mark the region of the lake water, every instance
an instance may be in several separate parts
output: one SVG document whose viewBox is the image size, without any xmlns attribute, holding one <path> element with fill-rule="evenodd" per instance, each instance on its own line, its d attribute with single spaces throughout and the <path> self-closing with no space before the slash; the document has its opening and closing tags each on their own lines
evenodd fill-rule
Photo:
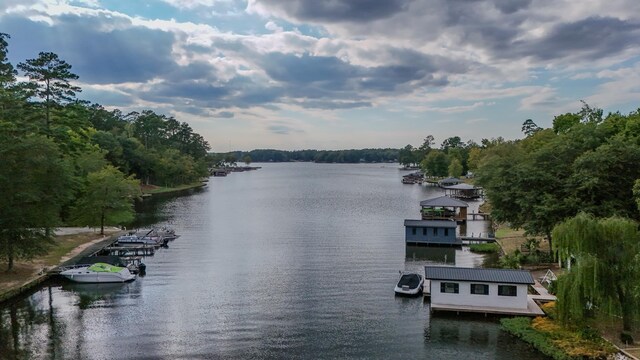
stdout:
<svg viewBox="0 0 640 360">
<path fill-rule="evenodd" d="M 445 263 L 460 266 L 482 266 L 483 258 L 464 249 L 405 247 L 403 219 L 419 217 L 419 201 L 443 194 L 441 189 L 402 184 L 397 164 L 365 164 L 361 165 L 286 163 L 264 164 L 260 170 L 211 179 L 206 188 L 186 196 L 148 201 L 140 222 L 170 224 L 183 236 L 145 260 L 148 274 L 131 283 L 94 285 L 52 282 L 0 308 L 0 358 L 51 359 L 253 359 L 289 358 L 427 359 L 544 359 L 523 343 L 500 331 L 495 321 L 465 316 L 430 316 L 429 305 L 420 298 L 395 298 L 393 290 L 400 269 L 421 271 L 426 263 Z M 466 233 L 486 232 L 485 222 L 469 222 Z"/>
</svg>

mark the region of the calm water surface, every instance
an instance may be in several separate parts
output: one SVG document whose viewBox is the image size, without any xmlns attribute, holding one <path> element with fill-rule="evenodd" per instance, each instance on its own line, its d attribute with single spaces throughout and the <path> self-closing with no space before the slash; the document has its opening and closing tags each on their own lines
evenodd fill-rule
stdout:
<svg viewBox="0 0 640 360">
<path fill-rule="evenodd" d="M 148 274 L 131 283 L 100 285 L 53 282 L 0 309 L 0 358 L 55 359 L 170 359 L 261 358 L 543 359 L 524 344 L 499 331 L 497 323 L 477 318 L 430 316 L 428 304 L 419 299 L 395 298 L 393 290 L 399 270 L 420 270 L 426 263 L 445 263 L 458 266 L 481 266 L 483 257 L 464 250 L 405 247 L 403 219 L 419 217 L 419 201 L 441 195 L 441 189 L 400 184 L 402 174 L 395 165 L 358 165 L 292 163 L 284 164 L 264 164 L 261 170 L 211 179 L 207 188 L 191 195 L 149 202 L 142 222 L 170 224 L 183 236 L 145 261 Z M 469 222 L 466 233 L 487 231 L 484 222 Z"/>
</svg>

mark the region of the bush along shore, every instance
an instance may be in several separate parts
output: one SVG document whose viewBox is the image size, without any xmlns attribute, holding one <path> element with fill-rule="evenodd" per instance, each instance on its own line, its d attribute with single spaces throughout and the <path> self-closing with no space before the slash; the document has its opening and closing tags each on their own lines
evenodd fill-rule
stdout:
<svg viewBox="0 0 640 360">
<path fill-rule="evenodd" d="M 533 319 L 524 317 L 506 318 L 500 319 L 502 329 L 530 344 L 540 352 L 557 360 L 600 359 L 608 358 L 617 352 L 617 348 L 601 337 L 598 331 L 589 327 L 578 328 L 564 327 L 555 319 L 555 301 L 544 305 L 543 310 L 547 313 L 547 317 L 537 317 Z"/>
</svg>

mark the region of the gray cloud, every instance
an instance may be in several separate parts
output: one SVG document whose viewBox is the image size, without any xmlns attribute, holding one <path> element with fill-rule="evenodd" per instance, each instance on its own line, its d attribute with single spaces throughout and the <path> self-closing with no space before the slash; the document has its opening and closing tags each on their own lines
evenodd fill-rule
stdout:
<svg viewBox="0 0 640 360">
<path fill-rule="evenodd" d="M 274 124 L 268 126 L 267 129 L 271 132 L 275 134 L 283 135 L 287 135 L 293 133 L 300 133 L 304 131 L 297 129 L 296 129 L 288 125 L 280 124 Z"/>
<path fill-rule="evenodd" d="M 525 56 L 531 56 L 543 60 L 548 60 L 567 57 L 580 57 L 587 60 L 592 60 L 614 55 L 626 49 L 640 46 L 640 21 L 626 21 L 614 18 L 598 17 L 591 17 L 576 22 L 560 24 L 554 28 L 543 38 L 527 42 L 519 41 L 512 44 L 513 51 L 509 54 L 514 57 Z"/>
<path fill-rule="evenodd" d="M 325 22 L 340 22 L 344 21 L 367 22 L 383 18 L 388 18 L 399 12 L 404 11 L 412 0 L 387 0 L 383 1 L 375 0 L 334 0 L 330 1 L 308 0 L 290 0 L 285 2 L 278 0 L 260 0 L 259 3 L 269 7 L 278 7 L 290 16 L 300 21 Z"/>
<path fill-rule="evenodd" d="M 236 115 L 232 112 L 228 111 L 222 111 L 215 114 L 216 119 L 217 118 L 232 118 Z"/>
<path fill-rule="evenodd" d="M 3 31 L 12 35 L 11 44 L 20 44 L 20 46 L 9 46 L 12 59 L 23 61 L 29 58 L 35 58 L 40 51 L 51 51 L 57 53 L 63 59 L 72 65 L 72 71 L 79 75 L 82 82 L 103 84 L 146 81 L 160 74 L 173 71 L 176 66 L 171 54 L 174 39 L 171 33 L 139 27 L 130 27 L 123 30 L 118 29 L 106 32 L 99 31 L 100 23 L 114 21 L 106 18 L 91 18 L 74 15 L 66 15 L 57 19 L 54 27 L 42 22 L 34 22 L 22 17 L 2 17 Z"/>
</svg>

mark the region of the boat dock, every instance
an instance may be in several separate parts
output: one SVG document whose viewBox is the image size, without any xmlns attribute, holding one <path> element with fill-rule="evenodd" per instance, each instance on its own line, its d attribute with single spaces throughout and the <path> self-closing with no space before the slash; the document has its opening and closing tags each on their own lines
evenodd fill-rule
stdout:
<svg viewBox="0 0 640 360">
<path fill-rule="evenodd" d="M 484 213 L 481 212 L 477 213 L 468 213 L 467 216 L 467 220 L 491 220 L 491 214 L 489 213 Z"/>
<path fill-rule="evenodd" d="M 120 257 L 135 256 L 153 256 L 155 253 L 156 246 L 152 245 L 138 245 L 134 246 L 110 246 L 103 249 L 110 255 L 115 255 Z"/>
<path fill-rule="evenodd" d="M 495 237 L 491 237 L 473 236 L 473 233 L 472 236 L 463 236 L 459 238 L 460 242 L 460 244 L 467 245 L 471 244 L 490 243 L 496 242 L 496 241 Z"/>
</svg>

